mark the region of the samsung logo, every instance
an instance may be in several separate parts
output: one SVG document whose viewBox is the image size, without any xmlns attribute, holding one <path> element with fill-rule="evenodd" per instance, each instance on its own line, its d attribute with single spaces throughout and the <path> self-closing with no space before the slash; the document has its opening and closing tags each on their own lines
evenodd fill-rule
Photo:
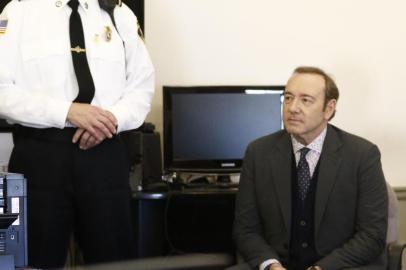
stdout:
<svg viewBox="0 0 406 270">
<path fill-rule="evenodd" d="M 236 166 L 235 163 L 222 163 L 221 166 L 224 167 L 235 167 Z"/>
</svg>

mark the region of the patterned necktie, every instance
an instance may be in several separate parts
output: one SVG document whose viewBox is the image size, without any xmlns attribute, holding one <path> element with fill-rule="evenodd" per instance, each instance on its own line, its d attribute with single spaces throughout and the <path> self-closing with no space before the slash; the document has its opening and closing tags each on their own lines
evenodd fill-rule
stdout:
<svg viewBox="0 0 406 270">
<path fill-rule="evenodd" d="M 304 201 L 306 197 L 310 184 L 311 179 L 310 174 L 309 166 L 307 161 L 305 157 L 310 150 L 310 149 L 305 147 L 300 150 L 301 153 L 297 168 L 297 172 L 298 186 L 299 196 L 302 201 Z"/>
<path fill-rule="evenodd" d="M 71 51 L 74 68 L 79 88 L 79 93 L 74 102 L 84 103 L 88 103 L 90 104 L 94 96 L 95 90 L 94 84 L 87 59 L 85 43 L 82 23 L 80 15 L 78 12 L 78 8 L 79 4 L 78 0 L 70 0 L 68 4 L 72 10 L 70 18 L 69 27 L 70 33 Z"/>
</svg>

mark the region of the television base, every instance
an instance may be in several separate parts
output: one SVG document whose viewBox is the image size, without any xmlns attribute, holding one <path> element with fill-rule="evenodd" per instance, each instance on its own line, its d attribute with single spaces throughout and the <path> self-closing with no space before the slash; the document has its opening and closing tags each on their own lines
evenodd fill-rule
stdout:
<svg viewBox="0 0 406 270">
<path fill-rule="evenodd" d="M 197 186 L 202 187 L 206 186 L 208 187 L 233 188 L 238 187 L 239 180 L 240 174 L 238 173 L 212 173 L 182 172 L 173 173 L 165 176 L 163 178 L 164 181 L 173 185 L 187 188 L 188 187 L 193 187 Z"/>
</svg>

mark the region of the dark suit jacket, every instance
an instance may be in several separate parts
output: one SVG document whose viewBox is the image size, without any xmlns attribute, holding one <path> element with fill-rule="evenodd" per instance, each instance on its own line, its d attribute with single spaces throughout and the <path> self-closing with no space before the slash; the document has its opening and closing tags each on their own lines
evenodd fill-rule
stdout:
<svg viewBox="0 0 406 270">
<path fill-rule="evenodd" d="M 385 269 L 385 241 L 387 226 L 387 191 L 380 161 L 380 153 L 377 147 L 364 139 L 345 132 L 329 124 L 320 160 L 315 203 L 314 224 L 315 249 L 323 258 L 314 264 L 321 266 L 325 270 L 330 270 L 350 268 Z M 293 152 L 290 135 L 286 131 L 282 131 L 263 137 L 251 143 L 247 149 L 242 171 L 239 191 L 237 196 L 234 229 L 234 236 L 238 250 L 252 268 L 256 267 L 267 259 L 276 258 L 282 262 L 288 260 L 291 222 L 291 176 Z"/>
</svg>

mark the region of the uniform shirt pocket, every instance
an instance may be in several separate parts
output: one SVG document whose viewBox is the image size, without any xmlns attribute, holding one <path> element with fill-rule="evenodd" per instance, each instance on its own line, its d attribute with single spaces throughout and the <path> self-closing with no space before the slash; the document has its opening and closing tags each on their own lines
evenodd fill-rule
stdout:
<svg viewBox="0 0 406 270">
<path fill-rule="evenodd" d="M 32 40 L 24 42 L 21 45 L 22 66 L 23 72 L 29 83 L 34 88 L 38 87 L 42 89 L 47 90 L 47 94 L 53 94 L 53 93 L 49 93 L 50 89 L 57 89 L 65 84 L 68 72 L 68 64 L 73 61 L 67 57 L 70 56 L 69 45 L 61 40 L 51 39 L 49 40 Z M 54 93 L 54 94 L 58 95 L 58 93 Z"/>
<path fill-rule="evenodd" d="M 97 91 L 95 97 L 98 102 L 104 106 L 108 106 L 116 101 L 121 97 L 123 89 L 125 88 L 126 74 L 125 56 L 124 47 L 121 41 L 117 40 L 108 42 L 104 41 L 99 43 L 92 47 L 90 64 Z"/>
</svg>

